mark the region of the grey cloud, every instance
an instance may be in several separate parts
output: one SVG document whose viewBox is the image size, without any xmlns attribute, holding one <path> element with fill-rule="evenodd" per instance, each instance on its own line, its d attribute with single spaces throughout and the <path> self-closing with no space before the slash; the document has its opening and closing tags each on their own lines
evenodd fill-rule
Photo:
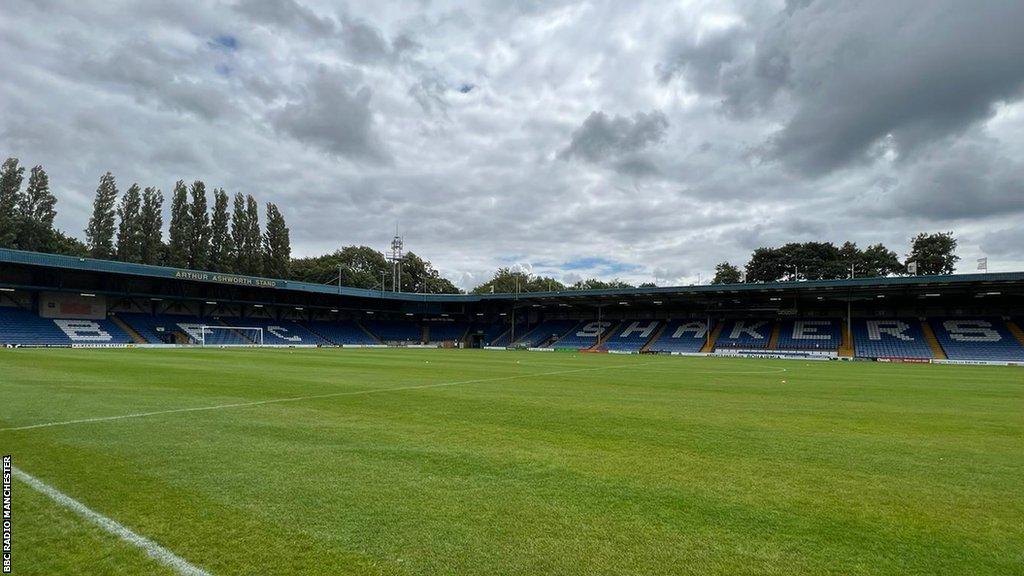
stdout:
<svg viewBox="0 0 1024 576">
<path fill-rule="evenodd" d="M 290 222 L 295 255 L 312 255 L 352 242 L 384 248 L 398 222 L 412 249 L 468 288 L 504 262 L 548 262 L 536 270 L 559 277 L 558 263 L 596 256 L 641 267 L 621 274 L 628 281 L 688 282 L 710 275 L 719 260 L 743 263 L 754 246 L 799 240 L 882 242 L 901 252 L 916 231 L 955 229 L 965 261 L 982 246 L 1009 263 L 1015 256 L 1024 158 L 1024 103 L 990 104 L 1013 99 L 1014 61 L 980 55 L 997 43 L 1010 55 L 1020 44 L 1005 31 L 1018 17 L 1013 4 L 980 3 L 959 21 L 960 3 L 792 2 L 779 14 L 780 2 L 719 4 L 712 10 L 682 2 L 604 3 L 496 2 L 451 6 L 434 3 L 350 3 L 345 10 L 315 0 L 183 4 L 170 8 L 111 0 L 53 0 L 47 12 L 16 2 L 0 21 L 0 84 L 0 149 L 30 165 L 44 164 L 60 199 L 59 227 L 77 232 L 85 226 L 97 177 L 109 168 L 123 181 L 168 188 L 179 178 L 196 178 L 280 204 Z M 958 108 L 935 81 L 938 55 L 952 86 L 979 97 Z M 237 50 L 212 49 L 208 42 L 223 34 L 238 38 Z M 953 38 L 950 29 L 980 29 L 979 21 L 993 22 L 985 32 Z"/>
<path fill-rule="evenodd" d="M 696 90 L 705 93 L 717 91 L 723 80 L 722 76 L 737 57 L 742 49 L 741 44 L 749 38 L 739 27 L 733 27 L 719 33 L 712 34 L 699 40 L 679 39 L 669 48 L 667 60 L 656 65 L 656 72 L 662 82 L 667 82 L 676 77 L 682 77 L 686 83 Z"/>
<path fill-rule="evenodd" d="M 176 53 L 161 48 L 149 40 L 133 39 L 116 46 L 106 54 L 89 56 L 80 64 L 81 72 L 75 71 L 70 74 L 85 73 L 100 81 L 109 82 L 127 90 L 136 98 L 154 102 L 166 109 L 197 114 L 207 119 L 214 119 L 228 112 L 230 108 L 229 98 L 217 82 L 198 73 L 195 66 L 196 53 Z"/>
<path fill-rule="evenodd" d="M 375 129 L 373 113 L 370 107 L 372 92 L 368 86 L 356 86 L 352 78 L 340 72 L 320 67 L 303 89 L 301 97 L 270 113 L 269 117 L 275 129 L 308 144 L 313 145 L 336 155 L 354 160 L 375 163 L 389 163 L 391 158 Z"/>
<path fill-rule="evenodd" d="M 986 234 L 980 239 L 980 247 L 983 253 L 994 256 L 1007 256 L 1013 258 L 1019 258 L 1021 249 L 1024 244 L 1024 225 L 1016 226 L 997 230 Z"/>
<path fill-rule="evenodd" d="M 336 33 L 337 25 L 335 20 L 329 17 L 318 15 L 309 8 L 293 0 L 245 0 L 235 5 L 235 10 L 255 21 L 276 26 L 290 28 L 300 32 L 321 36 L 328 36 Z"/>
<path fill-rule="evenodd" d="M 1024 212 L 1024 163 L 1002 156 L 983 141 L 957 144 L 937 146 L 910 169 L 908 175 L 892 192 L 899 213 L 922 216 L 937 220 L 955 220 Z"/>
<path fill-rule="evenodd" d="M 1024 4 L 1017 2 L 906 1 L 866 0 L 841 4 L 810 0 L 790 3 L 773 20 L 752 23 L 760 27 L 753 49 L 746 56 L 742 50 L 743 34 L 724 34 L 703 43 L 685 46 L 662 68 L 667 77 L 677 73 L 700 92 L 721 97 L 725 111 L 743 118 L 767 108 L 785 93 L 793 111 L 770 141 L 768 156 L 809 175 L 821 175 L 840 167 L 868 161 L 879 142 L 887 137 L 900 156 L 906 159 L 926 144 L 961 131 L 991 115 L 994 103 L 1020 99 L 1024 82 L 1024 35 L 1019 32 L 1024 18 Z"/>
<path fill-rule="evenodd" d="M 880 0 L 859 5 L 863 10 L 835 12 L 827 2 L 796 9 L 780 25 L 785 31 L 793 72 L 794 92 L 798 99 L 796 112 L 774 139 L 774 155 L 788 165 L 810 174 L 818 174 L 868 158 L 873 145 L 889 135 L 902 158 L 908 156 L 924 145 L 951 134 L 957 134 L 978 121 L 990 116 L 995 102 L 1020 99 L 1024 78 L 1024 37 L 1019 26 L 1024 20 L 1024 4 L 1017 2 L 891 2 Z M 775 45 L 775 50 L 786 51 L 787 47 Z"/>
<path fill-rule="evenodd" d="M 601 111 L 593 111 L 578 129 L 574 131 L 569 145 L 558 153 L 558 158 L 565 160 L 576 158 L 595 163 L 627 154 L 634 154 L 663 141 L 669 125 L 667 118 L 661 111 L 655 110 L 648 113 L 636 112 L 631 118 L 618 115 L 611 117 Z"/>
</svg>

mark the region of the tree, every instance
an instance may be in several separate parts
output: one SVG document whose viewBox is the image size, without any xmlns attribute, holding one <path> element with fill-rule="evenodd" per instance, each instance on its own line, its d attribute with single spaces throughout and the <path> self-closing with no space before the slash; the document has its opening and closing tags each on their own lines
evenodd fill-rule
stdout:
<svg viewBox="0 0 1024 576">
<path fill-rule="evenodd" d="M 109 259 L 113 256 L 114 244 L 114 236 L 116 228 L 115 215 L 115 206 L 118 193 L 115 180 L 111 173 L 107 172 L 101 179 L 94 199 L 93 212 L 86 230 L 87 242 L 92 258 Z"/>
<path fill-rule="evenodd" d="M 560 282 L 548 277 L 533 276 L 521 271 L 514 271 L 510 268 L 504 267 L 498 269 L 490 280 L 474 288 L 471 292 L 475 294 L 494 293 L 535 292 L 552 291 L 566 291 L 566 286 Z"/>
<path fill-rule="evenodd" d="M 779 249 L 767 247 L 760 247 L 753 252 L 750 259 L 746 265 L 746 278 L 748 282 L 773 282 L 782 279 L 786 274 L 787 270 L 786 255 Z"/>
<path fill-rule="evenodd" d="M 401 265 L 402 285 L 402 290 L 407 292 L 422 293 L 443 293 L 456 294 L 462 292 L 447 279 L 442 277 L 438 271 L 434 269 L 430 262 L 423 259 L 410 251 L 403 256 Z"/>
<path fill-rule="evenodd" d="M 917 273 L 923 275 L 938 275 L 953 274 L 956 263 L 961 259 L 955 253 L 957 245 L 957 241 L 952 232 L 944 233 L 921 233 L 912 239 L 911 253 L 908 257 L 908 262 L 915 262 L 917 266 Z"/>
<path fill-rule="evenodd" d="M 252 275 L 258 275 L 262 274 L 263 257 L 262 256 L 262 235 L 259 222 L 259 213 L 257 201 L 250 195 L 246 196 L 246 217 L 247 229 L 244 246 L 246 266 L 244 273 Z"/>
<path fill-rule="evenodd" d="M 55 254 L 71 256 L 82 258 L 90 256 L 90 251 L 87 245 L 78 239 L 67 235 L 63 232 L 59 230 L 54 230 L 53 236 L 51 242 L 50 250 Z"/>
<path fill-rule="evenodd" d="M 899 260 L 897 253 L 886 248 L 883 244 L 879 243 L 868 247 L 862 252 L 860 258 L 860 266 L 856 268 L 856 275 L 863 277 L 881 277 L 904 273 L 906 268 Z"/>
<path fill-rule="evenodd" d="M 331 254 L 315 257 L 293 259 L 290 268 L 290 278 L 306 282 L 336 284 L 340 281 L 343 286 L 370 289 L 381 289 L 382 276 L 390 279 L 390 265 L 382 253 L 370 247 L 364 246 L 347 246 Z"/>
<path fill-rule="evenodd" d="M 189 259 L 188 244 L 191 232 L 190 217 L 188 206 L 188 191 L 183 180 L 178 180 L 175 185 L 171 205 L 171 217 L 169 227 L 169 242 L 167 256 L 167 264 L 174 267 L 184 268 L 188 266 Z"/>
<path fill-rule="evenodd" d="M 234 270 L 234 253 L 233 240 L 229 227 L 229 216 L 228 211 L 229 197 L 223 189 L 214 190 L 214 206 L 210 229 L 210 241 L 209 268 L 214 271 L 225 272 L 230 272 Z"/>
<path fill-rule="evenodd" d="M 161 190 L 147 186 L 143 193 L 139 219 L 140 243 L 140 253 L 139 262 L 146 264 L 161 264 L 164 248 L 162 238 L 162 208 L 164 199 Z"/>
<path fill-rule="evenodd" d="M 741 273 L 739 268 L 727 262 L 723 261 L 716 266 L 716 273 L 712 282 L 712 284 L 731 284 L 741 282 Z"/>
<path fill-rule="evenodd" d="M 50 251 L 53 239 L 53 224 L 56 213 L 55 208 L 57 201 L 49 189 L 48 176 L 42 167 L 38 165 L 32 168 L 26 190 L 18 202 L 19 222 L 19 234 L 18 243 L 20 248 L 33 251 Z"/>
<path fill-rule="evenodd" d="M 186 242 L 189 268 L 205 270 L 208 266 L 208 261 L 210 245 L 210 222 L 205 185 L 201 180 L 195 180 L 190 189 L 191 199 L 188 222 L 189 226 Z"/>
<path fill-rule="evenodd" d="M 289 232 L 284 218 L 275 204 L 269 202 L 266 207 L 267 223 L 264 237 L 263 252 L 264 260 L 263 273 L 269 276 L 277 278 L 284 278 L 288 277 L 291 254 Z"/>
<path fill-rule="evenodd" d="M 117 210 L 119 220 L 116 251 L 117 259 L 124 262 L 137 263 L 141 261 L 142 243 L 142 234 L 140 217 L 141 203 L 141 190 L 138 184 L 132 184 L 126 191 L 122 198 Z"/>
<path fill-rule="evenodd" d="M 233 209 L 231 221 L 231 235 L 233 252 L 231 255 L 233 271 L 239 273 L 246 273 L 250 266 L 246 247 L 249 232 L 248 215 L 246 209 L 245 197 L 238 191 L 233 198 Z"/>
<path fill-rule="evenodd" d="M 570 287 L 571 290 L 586 290 L 609 289 L 632 288 L 634 287 L 630 284 L 616 278 L 610 281 L 604 281 L 592 278 L 590 279 L 582 280 L 577 282 Z"/>
<path fill-rule="evenodd" d="M 25 168 L 20 166 L 18 158 L 8 158 L 0 169 L 0 248 L 18 248 L 18 216 L 16 210 Z"/>
</svg>

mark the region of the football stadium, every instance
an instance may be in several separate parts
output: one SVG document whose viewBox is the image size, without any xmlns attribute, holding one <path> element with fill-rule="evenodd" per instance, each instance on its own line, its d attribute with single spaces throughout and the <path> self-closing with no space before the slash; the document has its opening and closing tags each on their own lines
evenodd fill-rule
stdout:
<svg viewBox="0 0 1024 576">
<path fill-rule="evenodd" d="M 380 0 L 20 0 L 0 5 L 0 576 L 1024 576 L 1024 0 L 641 0 Z"/>
<path fill-rule="evenodd" d="M 0 250 L 0 330 L 3 402 L 0 441 L 15 461 L 15 559 L 28 573 L 331 574 L 463 574 L 1020 573 L 1023 540 L 1024 335 L 1021 322 L 1024 272 L 477 295 L 397 293 L 9 250 Z"/>
</svg>

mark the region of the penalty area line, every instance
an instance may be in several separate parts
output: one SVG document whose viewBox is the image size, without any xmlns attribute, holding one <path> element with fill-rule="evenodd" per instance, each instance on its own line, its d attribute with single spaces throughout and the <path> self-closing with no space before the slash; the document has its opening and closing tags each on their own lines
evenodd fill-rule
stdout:
<svg viewBox="0 0 1024 576">
<path fill-rule="evenodd" d="M 634 365 L 610 366 L 564 370 L 543 373 L 525 374 L 418 385 L 414 385 L 320 394 L 206 406 L 124 414 L 118 415 L 51 422 L 4 428 L 0 428 L 0 432 L 9 432 L 61 426 L 142 418 L 153 416 L 259 406 L 272 404 L 338 397 L 446 387 L 466 384 L 494 382 L 536 377 L 542 377 L 583 372 L 627 368 L 637 368 L 648 364 Z"/>
<path fill-rule="evenodd" d="M 125 542 L 144 551 L 149 557 L 184 576 L 213 576 L 209 572 L 191 563 L 159 544 L 135 532 L 114 520 L 95 511 L 64 493 L 16 467 L 12 467 L 13 475 L 30 487 L 48 497 L 58 504 Z"/>
</svg>

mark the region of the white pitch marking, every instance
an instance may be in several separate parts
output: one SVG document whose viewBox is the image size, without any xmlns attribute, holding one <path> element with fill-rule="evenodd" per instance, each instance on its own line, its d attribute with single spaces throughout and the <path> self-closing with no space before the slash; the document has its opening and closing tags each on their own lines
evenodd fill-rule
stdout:
<svg viewBox="0 0 1024 576">
<path fill-rule="evenodd" d="M 591 371 L 624 368 L 635 368 L 639 366 L 623 365 L 565 370 L 534 374 L 527 374 L 479 379 L 406 386 L 355 391 L 351 391 L 292 397 L 200 407 L 184 408 L 101 417 L 52 422 L 5 428 L 0 428 L 0 432 L 17 431 L 69 425 L 131 419 L 167 414 L 195 412 L 266 405 L 270 404 L 346 396 L 443 387 L 475 383 L 482 383 L 534 377 L 540 377 Z"/>
<path fill-rule="evenodd" d="M 47 496 L 63 507 L 68 509 L 101 528 L 105 531 L 136 547 L 141 549 L 150 557 L 184 576 L 212 576 L 209 572 L 192 564 L 161 545 L 133 531 L 114 520 L 99 513 L 42 481 L 16 467 L 12 468 L 14 476 L 39 492 Z"/>
</svg>

